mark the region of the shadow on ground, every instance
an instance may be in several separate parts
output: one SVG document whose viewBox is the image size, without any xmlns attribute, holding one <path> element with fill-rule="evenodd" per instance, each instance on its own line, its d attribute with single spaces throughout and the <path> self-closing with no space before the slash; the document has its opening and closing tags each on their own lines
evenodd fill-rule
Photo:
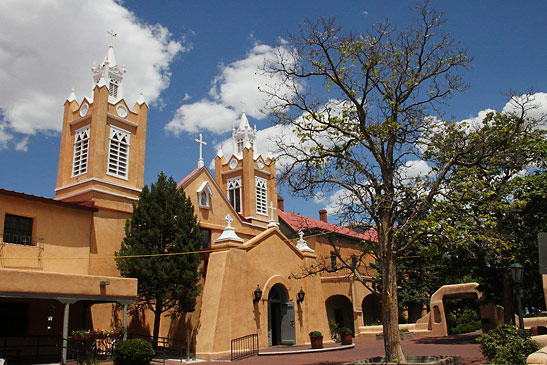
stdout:
<svg viewBox="0 0 547 365">
<path fill-rule="evenodd" d="M 428 337 L 414 340 L 415 343 L 420 344 L 451 344 L 455 345 L 462 344 L 477 344 L 476 338 L 482 334 L 481 330 L 474 332 L 470 333 L 440 337 Z"/>
</svg>

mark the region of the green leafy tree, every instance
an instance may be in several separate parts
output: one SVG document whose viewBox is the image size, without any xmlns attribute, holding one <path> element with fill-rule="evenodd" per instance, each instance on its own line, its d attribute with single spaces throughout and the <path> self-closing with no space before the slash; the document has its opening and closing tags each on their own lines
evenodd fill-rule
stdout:
<svg viewBox="0 0 547 365">
<path fill-rule="evenodd" d="M 172 177 L 167 178 L 162 171 L 149 190 L 147 185 L 142 189 L 138 204 L 134 204 L 132 217 L 126 222 L 125 229 L 126 234 L 116 258 L 117 265 L 123 277 L 138 278 L 138 301 L 148 307 L 154 314 L 153 343 L 157 344 L 162 313 L 167 312 L 175 313 L 192 312 L 201 289 L 198 283 L 200 278 L 198 270 L 200 258 L 196 252 L 200 249 L 202 238 L 191 200 L 187 197 L 182 189 L 177 189 L 177 185 Z"/>
<path fill-rule="evenodd" d="M 372 251 L 380 264 L 381 280 L 382 322 L 384 327 L 384 346 L 387 361 L 405 361 L 399 334 L 397 262 L 407 249 L 420 244 L 421 240 L 436 229 L 436 222 L 424 219 L 453 171 L 459 164 L 474 165 L 503 149 L 506 142 L 520 134 L 524 120 L 516 118 L 506 125 L 484 125 L 472 131 L 460 124 L 431 117 L 452 94 L 467 88 L 459 73 L 468 66 L 469 58 L 442 29 L 445 20 L 426 4 L 418 8 L 418 20 L 415 26 L 400 31 L 387 23 L 381 23 L 364 33 L 344 33 L 334 20 L 320 19 L 316 22 L 305 21 L 299 34 L 290 37 L 279 47 L 276 59 L 265 66 L 265 71 L 281 81 L 264 90 L 271 97 L 270 109 L 279 124 L 287 126 L 297 135 L 298 141 L 281 135 L 277 142 L 281 157 L 289 160 L 281 177 L 297 195 L 309 197 L 319 192 L 343 190 L 339 202 L 342 222 L 354 227 L 373 228 L 378 232 L 378 240 L 362 247 Z M 373 290 L 366 279 L 347 258 L 338 256 L 343 265 L 353 271 L 357 280 Z M 414 177 L 409 172 L 409 167 L 418 162 L 428 164 L 431 173 Z"/>
<path fill-rule="evenodd" d="M 543 307 L 541 277 L 538 271 L 538 257 L 537 234 L 547 226 L 547 201 L 546 196 L 547 180 L 544 172 L 547 154 L 546 130 L 540 128 L 542 121 L 528 118 L 524 107 L 532 101 L 522 97 L 513 100 L 521 104 L 521 114 L 489 113 L 483 122 L 487 129 L 511 125 L 529 119 L 530 123 L 523 123 L 523 132 L 507 142 L 503 149 L 476 164 L 457 166 L 445 188 L 442 199 L 435 202 L 430 219 L 436 221 L 442 250 L 450 253 L 453 260 L 447 264 L 457 272 L 465 267 L 464 275 L 470 275 L 481 284 L 479 288 L 491 299 L 506 307 L 506 322 L 512 321 L 512 298 L 509 275 L 509 265 L 517 261 L 525 265 L 527 278 L 524 284 L 526 303 L 531 306 Z"/>
</svg>

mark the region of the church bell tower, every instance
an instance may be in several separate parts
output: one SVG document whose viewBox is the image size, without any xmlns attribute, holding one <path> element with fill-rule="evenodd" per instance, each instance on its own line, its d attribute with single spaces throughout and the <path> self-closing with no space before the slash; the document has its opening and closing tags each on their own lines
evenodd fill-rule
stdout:
<svg viewBox="0 0 547 365">
<path fill-rule="evenodd" d="M 245 219 L 256 225 L 267 226 L 277 222 L 277 193 L 275 161 L 271 155 L 264 157 L 259 154 L 255 154 L 255 141 L 257 133 L 256 128 L 251 128 L 245 113 L 242 113 L 238 130 L 234 127 L 232 133 L 233 154 L 227 159 L 220 150 L 215 158 L 215 179 L 217 183 L 225 193 L 230 203 L 236 211 Z"/>
<path fill-rule="evenodd" d="M 60 148 L 57 182 L 55 191 L 57 200 L 76 202 L 89 202 L 96 206 L 131 212 L 131 204 L 136 201 L 144 184 L 145 148 L 148 106 L 141 95 L 131 110 L 124 98 L 124 82 L 125 67 L 118 65 L 114 53 L 114 48 L 110 46 L 102 63 L 92 67 L 92 95 L 78 102 L 73 90 L 65 102 Z"/>
</svg>

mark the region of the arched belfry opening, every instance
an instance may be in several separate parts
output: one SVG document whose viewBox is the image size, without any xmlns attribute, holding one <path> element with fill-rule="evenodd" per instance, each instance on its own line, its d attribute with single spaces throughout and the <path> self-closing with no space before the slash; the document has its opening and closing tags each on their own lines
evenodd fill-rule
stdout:
<svg viewBox="0 0 547 365">
<path fill-rule="evenodd" d="M 280 284 L 275 284 L 270 290 L 268 294 L 268 342 L 269 346 L 284 345 L 295 345 L 295 326 L 294 303 L 289 301 L 288 293 L 285 287 Z"/>
</svg>

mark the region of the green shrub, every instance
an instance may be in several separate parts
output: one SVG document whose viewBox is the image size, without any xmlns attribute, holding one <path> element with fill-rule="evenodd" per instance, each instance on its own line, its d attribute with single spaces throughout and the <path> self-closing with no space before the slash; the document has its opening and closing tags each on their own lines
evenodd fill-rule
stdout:
<svg viewBox="0 0 547 365">
<path fill-rule="evenodd" d="M 115 346 L 113 354 L 114 358 L 114 364 L 119 365 L 149 365 L 155 354 L 151 344 L 147 341 L 142 339 L 131 339 L 120 343 Z"/>
<path fill-rule="evenodd" d="M 346 327 L 343 327 L 338 330 L 338 332 L 341 334 L 350 334 L 354 335 L 353 334 L 352 330 Z"/>
<path fill-rule="evenodd" d="M 482 354 L 488 359 L 489 363 L 498 364 L 526 364 L 527 357 L 532 353 L 539 350 L 540 346 L 535 341 L 531 340 L 529 333 L 507 324 L 502 324 L 494 329 L 478 337 L 477 340 L 480 344 Z"/>
<path fill-rule="evenodd" d="M 310 337 L 322 337 L 322 333 L 319 331 L 311 331 L 309 334 Z"/>
<path fill-rule="evenodd" d="M 481 322 L 479 317 L 476 311 L 469 309 L 467 309 L 457 316 L 449 315 L 447 316 L 447 320 L 450 334 L 456 334 L 467 333 L 475 331 L 481 328 Z"/>
</svg>

